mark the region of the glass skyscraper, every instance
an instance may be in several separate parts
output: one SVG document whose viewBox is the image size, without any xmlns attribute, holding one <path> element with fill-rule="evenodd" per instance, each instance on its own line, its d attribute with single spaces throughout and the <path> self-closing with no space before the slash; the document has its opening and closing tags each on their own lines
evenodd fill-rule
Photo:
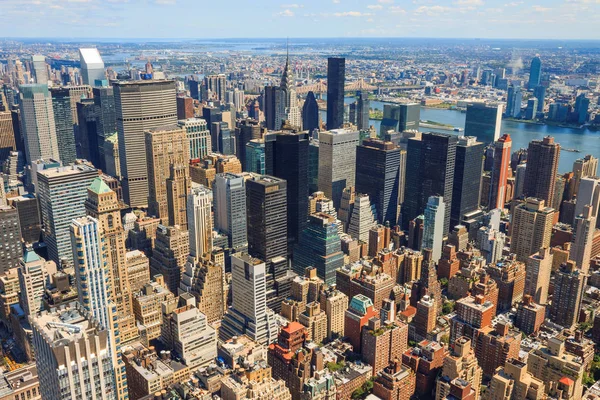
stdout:
<svg viewBox="0 0 600 400">
<path fill-rule="evenodd" d="M 528 84 L 528 89 L 531 90 L 540 85 L 541 79 L 541 62 L 540 58 L 536 56 L 532 59 L 530 67 L 530 72 Z"/>
<path fill-rule="evenodd" d="M 468 104 L 467 107 L 464 136 L 473 136 L 477 138 L 477 140 L 485 145 L 495 142 L 500 136 L 502 117 L 502 110 L 500 105 L 496 106 L 488 105 L 484 103 L 481 102 L 477 103 Z"/>
<path fill-rule="evenodd" d="M 345 58 L 328 58 L 327 81 L 327 128 L 328 130 L 341 128 L 344 121 L 344 99 L 345 77 Z"/>
</svg>

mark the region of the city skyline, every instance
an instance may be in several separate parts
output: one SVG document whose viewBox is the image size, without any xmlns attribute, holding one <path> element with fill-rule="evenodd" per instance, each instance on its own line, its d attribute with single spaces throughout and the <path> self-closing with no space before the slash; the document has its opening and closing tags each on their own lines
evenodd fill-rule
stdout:
<svg viewBox="0 0 600 400">
<path fill-rule="evenodd" d="M 14 38 L 147 38 L 151 37 L 167 39 L 218 38 L 276 38 L 288 36 L 290 32 L 303 32 L 299 37 L 322 38 L 364 37 L 469 38 L 600 40 L 600 34 L 594 33 L 595 15 L 600 9 L 600 3 L 590 0 L 548 0 L 537 3 L 502 0 L 412 0 L 375 0 L 364 2 L 357 0 L 298 1 L 266 0 L 255 10 L 236 3 L 214 3 L 202 9 L 204 20 L 202 34 L 198 34 L 198 24 L 181 20 L 182 10 L 198 6 L 190 0 L 111 0 L 104 2 L 97 0 L 5 0 L 2 5 L 4 17 L 22 21 L 16 26 L 4 25 L 4 29 L 0 28 L 0 36 Z M 236 23 L 221 24 L 223 14 Z M 153 27 L 151 36 L 144 34 L 149 26 Z M 257 20 L 262 22 L 248 25 L 243 22 Z M 543 29 L 551 24 L 552 29 Z"/>
</svg>

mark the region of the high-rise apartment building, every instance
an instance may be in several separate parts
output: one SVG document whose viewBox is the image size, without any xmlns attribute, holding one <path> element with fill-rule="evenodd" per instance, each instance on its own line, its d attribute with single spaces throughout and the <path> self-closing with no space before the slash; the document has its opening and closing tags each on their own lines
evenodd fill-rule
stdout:
<svg viewBox="0 0 600 400">
<path fill-rule="evenodd" d="M 345 78 L 345 58 L 328 58 L 327 79 L 327 129 L 331 131 L 333 129 L 338 129 L 342 127 L 344 119 L 344 100 Z"/>
<path fill-rule="evenodd" d="M 96 80 L 105 80 L 106 76 L 104 68 L 104 63 L 97 48 L 80 48 L 79 50 L 81 67 L 83 82 L 86 85 L 95 86 Z"/>
<path fill-rule="evenodd" d="M 172 225 L 168 218 L 169 214 L 167 198 L 167 180 L 171 174 L 171 168 L 181 165 L 187 166 L 189 159 L 189 147 L 186 135 L 186 131 L 176 125 L 147 130 L 145 133 L 145 145 L 148 167 L 148 214 L 161 219 L 164 224 Z"/>
<path fill-rule="evenodd" d="M 162 80 L 147 80 L 145 81 L 128 81 L 116 82 L 114 86 L 115 106 L 116 116 L 124 201 L 131 207 L 143 207 L 148 205 L 149 186 L 147 157 L 146 153 L 144 132 L 155 128 L 177 125 L 176 89 L 174 81 Z"/>
<path fill-rule="evenodd" d="M 151 275 L 155 277 L 159 274 L 163 276 L 167 288 L 173 293 L 178 293 L 181 277 L 185 269 L 185 265 L 187 257 L 190 253 L 190 236 L 189 231 L 183 230 L 178 226 L 167 227 L 159 224 L 156 232 L 156 236 L 150 261 Z"/>
<path fill-rule="evenodd" d="M 398 200 L 400 168 L 400 149 L 391 142 L 387 142 L 377 139 L 365 139 L 356 150 L 356 167 L 355 190 L 359 193 L 368 194 L 372 204 L 374 204 L 377 211 L 377 221 L 382 224 L 389 222 L 393 227 L 398 219 Z"/>
<path fill-rule="evenodd" d="M 478 363 L 475 353 L 471 345 L 471 340 L 466 337 L 460 337 L 454 342 L 449 355 L 444 360 L 441 374 L 438 378 L 436 389 L 436 400 L 442 400 L 453 393 L 452 382 L 456 379 L 460 379 L 468 382 L 475 391 L 473 399 L 478 400 L 480 396 L 479 390 L 483 376 L 482 370 Z"/>
<path fill-rule="evenodd" d="M 27 316 L 35 316 L 44 309 L 43 297 L 45 293 L 45 289 L 49 282 L 49 277 L 57 272 L 56 265 L 53 261 L 46 261 L 37 255 L 32 248 L 28 248 L 23 256 L 20 260 L 18 269 L 20 296 L 20 303 L 24 311 Z"/>
<path fill-rule="evenodd" d="M 483 162 L 484 144 L 476 141 L 476 137 L 470 137 L 465 136 L 459 137 L 456 149 L 456 156 L 453 187 L 452 192 L 452 207 L 450 211 L 450 228 L 460 224 L 465 214 L 478 210 L 480 200 L 481 182 L 481 178 L 483 171 Z"/>
<path fill-rule="evenodd" d="M 415 139 L 408 139 L 405 198 L 403 205 L 403 223 L 407 224 L 421 214 L 430 196 L 442 196 L 446 207 L 444 219 L 444 235 L 450 231 L 450 211 L 452 207 L 452 197 L 454 178 L 456 151 L 458 139 L 455 135 L 429 132 L 423 134 L 421 140 Z"/>
<path fill-rule="evenodd" d="M 431 196 L 429 199 L 424 212 L 424 219 L 423 238 L 421 248 L 426 248 L 431 250 L 432 254 L 432 260 L 437 263 L 441 257 L 442 253 L 442 247 L 444 235 L 444 219 L 446 206 L 442 197 L 438 196 Z"/>
<path fill-rule="evenodd" d="M 548 286 L 549 288 L 553 261 L 553 256 L 551 253 L 549 248 L 542 248 L 540 251 L 528 257 L 526 264 L 526 273 L 525 280 L 524 295 L 529 295 L 535 303 L 543 305 L 548 304 Z"/>
<path fill-rule="evenodd" d="M 336 288 L 330 286 L 322 291 L 320 294 L 321 309 L 325 310 L 327 317 L 327 336 L 329 340 L 344 336 L 344 325 L 345 313 L 348 308 L 349 301 L 347 296 Z"/>
<path fill-rule="evenodd" d="M 574 261 L 567 261 L 567 263 L 560 266 L 560 269 L 556 275 L 555 279 L 553 296 L 549 314 L 550 319 L 554 322 L 568 329 L 572 328 L 578 321 L 580 307 L 583 294 L 583 290 L 586 280 L 587 275 L 578 269 Z"/>
<path fill-rule="evenodd" d="M 477 136 L 477 141 L 481 142 L 485 146 L 498 140 L 500 136 L 502 117 L 502 105 L 488 105 L 482 102 L 475 102 L 467 105 L 464 136 Z"/>
<path fill-rule="evenodd" d="M 27 84 L 20 86 L 20 101 L 21 133 L 24 139 L 27 160 L 30 162 L 40 159 L 59 159 L 59 150 L 53 109 L 51 96 L 47 85 L 39 84 Z"/>
<path fill-rule="evenodd" d="M 187 199 L 188 221 L 189 236 L 190 244 L 189 243 L 190 254 L 197 259 L 206 258 L 212 251 L 212 242 L 213 220 L 212 214 L 213 198 L 213 191 L 201 185 L 193 188 Z"/>
<path fill-rule="evenodd" d="M 493 208 L 503 209 L 508 199 L 506 198 L 507 188 L 507 179 L 509 175 L 509 170 L 511 159 L 511 150 L 512 142 L 509 134 L 505 134 L 494 143 L 494 154 L 493 165 L 491 175 L 490 194 L 488 204 L 488 209 L 495 209 Z"/>
<path fill-rule="evenodd" d="M 572 187 L 571 192 L 575 194 L 578 193 L 579 187 L 580 182 L 582 178 L 589 177 L 594 177 L 597 175 L 598 165 L 598 158 L 591 155 L 587 155 L 583 158 L 577 159 L 573 164 L 573 178 L 571 183 Z M 1 120 L 1 113 L 0 118 Z"/>
<path fill-rule="evenodd" d="M 578 215 L 575 219 L 574 227 L 575 231 L 574 239 L 570 253 L 570 259 L 574 261 L 576 265 L 584 274 L 588 273 L 589 269 L 595 230 L 596 226 L 596 218 L 593 214 L 593 208 L 589 205 L 585 205 L 582 214 Z"/>
<path fill-rule="evenodd" d="M 533 198 L 527 198 L 524 203 L 517 205 L 514 209 L 514 213 L 512 223 L 511 252 L 516 254 L 517 260 L 525 262 L 529 256 L 544 248 L 549 248 L 554 218 L 556 210 L 545 206 L 544 200 Z"/>
<path fill-rule="evenodd" d="M 32 319 L 33 343 L 36 355 L 36 362 L 42 398 L 62 400 L 82 398 L 92 398 L 106 400 L 115 400 L 123 398 L 123 394 L 117 392 L 115 375 L 114 354 L 110 347 L 110 333 L 102 322 L 93 316 L 78 303 L 74 302 L 56 309 L 43 312 Z"/>
<path fill-rule="evenodd" d="M 326 197 L 332 200 L 336 209 L 340 207 L 342 192 L 348 187 L 355 186 L 356 148 L 359 143 L 359 132 L 342 129 L 336 129 L 322 132 L 319 132 L 319 156 L 318 163 L 319 167 L 318 178 L 318 189 L 324 193 Z"/>
<path fill-rule="evenodd" d="M 73 266 L 73 255 L 71 249 L 69 227 L 73 219 L 85 216 L 85 209 L 84 204 L 87 197 L 87 189 L 98 174 L 97 170 L 84 164 L 65 167 L 48 168 L 37 172 L 38 186 L 35 191 L 38 193 L 44 230 L 44 240 L 48 249 L 48 257 L 59 266 L 64 262 L 68 266 Z"/>
<path fill-rule="evenodd" d="M 240 175 L 228 173 L 217 174 L 213 186 L 213 200 L 215 229 L 227 235 L 229 249 L 240 250 L 247 248 L 248 244 L 247 233 L 246 192 L 245 179 Z"/>
<path fill-rule="evenodd" d="M 200 160 L 207 156 L 212 150 L 210 130 L 208 129 L 206 120 L 199 118 L 191 118 L 183 120 L 179 120 L 178 125 L 185 129 L 189 147 L 189 154 L 190 160 Z"/>
<path fill-rule="evenodd" d="M 0 242 L 0 273 L 5 273 L 10 269 L 19 266 L 19 260 L 22 254 L 21 233 L 21 229 L 19 219 L 19 214 L 16 208 L 12 206 L 2 205 L 0 201 L 0 236 L 2 239 Z"/>
<path fill-rule="evenodd" d="M 67 165 L 75 161 L 77 157 L 74 130 L 74 121 L 72 117 L 71 102 L 71 94 L 69 88 L 52 88 L 50 91 L 52 99 L 52 107 L 54 115 L 55 128 L 58 146 L 59 158 L 63 165 Z"/>
<path fill-rule="evenodd" d="M 224 266 L 209 260 L 202 260 L 196 261 L 192 257 L 188 257 L 185 272 L 182 277 L 179 288 L 179 293 L 185 292 L 193 295 L 196 299 L 198 309 L 205 315 L 209 324 L 221 321 L 225 310 L 226 299 L 224 295 Z"/>
<path fill-rule="evenodd" d="M 560 154 L 560 144 L 554 142 L 554 137 L 547 136 L 541 140 L 534 140 L 529 143 L 527 154 L 527 167 L 523 190 L 524 197 L 533 197 L 544 200 L 547 205 L 551 205 L 553 201 Z"/>
<path fill-rule="evenodd" d="M 14 132 L 13 127 L 12 119 L 12 115 L 10 111 L 0 111 L 0 160 L 3 161 L 9 158 L 11 152 L 16 150 L 16 145 Z"/>
<path fill-rule="evenodd" d="M 212 95 L 205 100 L 212 100 L 225 101 L 226 85 L 226 74 L 214 74 L 205 76 L 204 81 L 204 85 L 207 91 Z"/>
<path fill-rule="evenodd" d="M 497 370 L 493 376 L 486 391 L 486 399 L 519 399 L 532 398 L 539 399 L 545 397 L 544 385 L 543 381 L 534 377 L 528 370 L 527 363 L 522 361 L 517 358 L 509 358 L 501 369 Z"/>
</svg>

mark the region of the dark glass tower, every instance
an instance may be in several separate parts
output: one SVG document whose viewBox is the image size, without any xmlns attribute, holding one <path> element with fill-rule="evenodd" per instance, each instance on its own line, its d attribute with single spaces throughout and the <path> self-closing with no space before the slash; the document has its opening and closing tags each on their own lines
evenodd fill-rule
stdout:
<svg viewBox="0 0 600 400">
<path fill-rule="evenodd" d="M 396 146 L 391 142 L 387 142 L 377 139 L 365 139 L 361 145 L 357 147 L 356 160 L 356 172 L 355 189 L 357 193 L 368 194 L 372 204 L 375 205 L 377 212 L 377 220 L 381 223 L 389 222 L 392 226 L 396 224 L 398 217 L 398 198 L 400 166 L 400 148 Z"/>
<path fill-rule="evenodd" d="M 72 115 L 70 93 L 68 89 L 62 88 L 53 88 L 51 91 L 52 101 L 58 146 L 60 162 L 64 165 L 68 165 L 77 159 L 73 120 Z"/>
<path fill-rule="evenodd" d="M 77 103 L 77 111 L 79 123 L 78 133 L 76 139 L 77 156 L 91 162 L 98 169 L 106 170 L 104 155 L 104 139 L 100 134 L 99 107 L 95 104 L 93 99 L 85 99 Z"/>
<path fill-rule="evenodd" d="M 368 95 L 361 92 L 357 92 L 356 111 L 356 123 L 358 130 L 369 130 L 369 113 L 370 101 L 369 103 Z"/>
<path fill-rule="evenodd" d="M 393 130 L 397 132 L 401 132 L 409 130 L 419 130 L 420 114 L 420 104 L 414 103 L 409 104 L 389 105 L 384 105 L 384 110 L 383 119 L 380 126 L 380 136 L 384 137 L 388 130 Z"/>
<path fill-rule="evenodd" d="M 338 230 L 338 226 L 334 218 L 327 214 L 321 213 L 317 213 L 310 216 L 306 228 L 302 231 L 299 242 L 294 249 L 293 269 L 298 275 L 302 276 L 307 267 L 312 267 L 316 268 L 318 276 L 325 281 L 328 285 L 335 284 L 336 280 L 336 270 L 344 265 L 344 255 L 341 249 L 341 242 Z"/>
<path fill-rule="evenodd" d="M 536 97 L 538 101 L 537 106 L 537 112 L 543 112 L 544 108 L 544 104 L 546 92 L 546 88 L 541 85 L 539 85 L 534 88 L 534 97 Z"/>
<path fill-rule="evenodd" d="M 327 83 L 327 130 L 342 128 L 344 117 L 344 97 L 345 75 L 345 58 L 328 58 Z"/>
<path fill-rule="evenodd" d="M 407 149 L 407 163 L 405 197 L 403 208 L 403 224 L 405 225 L 422 213 L 430 196 L 442 196 L 446 205 L 444 219 L 444 233 L 449 232 L 450 222 L 450 212 L 452 205 L 452 196 L 454 180 L 454 172 L 456 152 L 458 137 L 454 135 L 430 132 L 422 134 L 422 139 L 409 139 Z"/>
<path fill-rule="evenodd" d="M 310 132 L 315 129 L 319 129 L 319 111 L 317 102 L 314 94 L 311 90 L 307 96 L 304 103 L 302 111 L 303 129 Z"/>
<path fill-rule="evenodd" d="M 489 106 L 484 103 L 473 103 L 467 105 L 464 136 L 473 136 L 477 138 L 477 140 L 485 145 L 495 142 L 499 138 L 501 129 L 501 120 L 502 114 L 501 109 L 497 106 Z"/>
<path fill-rule="evenodd" d="M 258 121 L 249 118 L 239 122 L 236 128 L 236 155 L 244 169 L 246 169 L 246 146 L 249 141 L 253 139 L 261 139 L 261 127 Z"/>
<path fill-rule="evenodd" d="M 278 86 L 266 86 L 264 93 L 264 109 L 265 123 L 268 130 L 277 130 L 281 129 L 282 123 L 285 118 L 285 92 Z"/>
<path fill-rule="evenodd" d="M 481 183 L 483 168 L 484 144 L 480 142 L 474 137 L 460 137 L 456 149 L 456 158 L 454 172 L 454 178 L 451 210 L 450 219 L 450 228 L 458 225 L 465 214 L 477 210 L 479 206 Z"/>
<path fill-rule="evenodd" d="M 530 74 L 528 84 L 528 90 L 532 90 L 540 84 L 541 80 L 541 62 L 540 58 L 536 56 L 532 59 L 530 67 Z"/>
</svg>

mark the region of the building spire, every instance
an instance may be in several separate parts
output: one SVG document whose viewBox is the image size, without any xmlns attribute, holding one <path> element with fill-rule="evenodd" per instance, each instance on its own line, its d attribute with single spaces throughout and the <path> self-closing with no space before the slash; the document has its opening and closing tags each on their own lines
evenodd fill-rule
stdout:
<svg viewBox="0 0 600 400">
<path fill-rule="evenodd" d="M 293 83 L 293 76 L 290 70 L 289 65 L 289 39 L 286 39 L 286 61 L 280 84 L 280 88 L 288 93 L 292 89 Z"/>
</svg>

